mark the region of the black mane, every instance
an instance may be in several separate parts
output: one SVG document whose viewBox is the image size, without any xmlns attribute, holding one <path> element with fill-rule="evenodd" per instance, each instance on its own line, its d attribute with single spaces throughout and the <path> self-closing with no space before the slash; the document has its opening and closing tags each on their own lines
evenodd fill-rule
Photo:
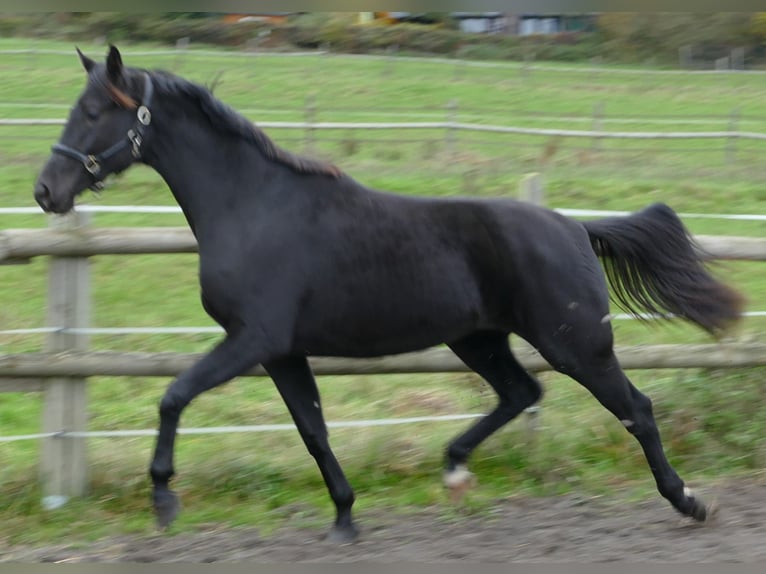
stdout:
<svg viewBox="0 0 766 574">
<path fill-rule="evenodd" d="M 254 144 L 266 158 L 284 165 L 297 173 L 327 175 L 338 178 L 342 172 L 337 166 L 327 162 L 294 154 L 278 146 L 254 123 L 226 104 L 217 99 L 208 88 L 164 71 L 150 72 L 157 93 L 173 96 L 180 96 L 197 106 L 210 120 L 213 125 Z"/>
</svg>

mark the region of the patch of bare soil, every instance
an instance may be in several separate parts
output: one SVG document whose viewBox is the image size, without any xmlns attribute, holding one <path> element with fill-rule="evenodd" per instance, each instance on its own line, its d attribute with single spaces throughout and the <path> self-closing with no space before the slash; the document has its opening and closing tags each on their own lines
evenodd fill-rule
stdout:
<svg viewBox="0 0 766 574">
<path fill-rule="evenodd" d="M 256 529 L 223 529 L 197 533 L 121 536 L 102 539 L 85 547 L 78 545 L 0 548 L 0 561 L 49 562 L 301 562 L 400 562 L 573 562 L 766 562 L 766 485 L 736 481 L 701 493 L 706 501 L 716 498 L 720 510 L 712 522 L 701 525 L 679 516 L 659 495 L 639 504 L 602 499 L 586 499 L 573 495 L 541 499 L 524 498 L 498 502 L 487 516 L 447 516 L 439 510 L 423 510 L 403 515 L 381 512 L 359 513 L 360 540 L 352 545 L 338 546 L 322 541 L 324 532 L 315 529 L 287 527 L 270 536 L 261 536 Z"/>
</svg>

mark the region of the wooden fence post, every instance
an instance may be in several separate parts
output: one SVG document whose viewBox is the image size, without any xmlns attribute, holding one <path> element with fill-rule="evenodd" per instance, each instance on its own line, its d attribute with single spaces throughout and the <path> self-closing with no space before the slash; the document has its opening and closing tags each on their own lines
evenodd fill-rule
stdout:
<svg viewBox="0 0 766 574">
<path fill-rule="evenodd" d="M 740 116 L 740 108 L 734 108 L 730 114 L 728 130 L 731 134 L 727 140 L 726 149 L 726 159 L 727 163 L 732 162 L 735 160 L 737 144 L 737 137 L 736 132 L 738 131 L 738 127 Z"/>
<path fill-rule="evenodd" d="M 544 191 L 541 173 L 528 173 L 520 180 L 518 198 L 523 201 L 542 206 L 544 203 Z M 527 440 L 530 453 L 534 452 L 539 424 L 540 411 L 541 409 L 539 405 L 533 405 L 524 410 L 527 416 L 526 424 L 527 426 Z"/>
<path fill-rule="evenodd" d="M 595 132 L 599 132 L 603 131 L 604 109 L 605 108 L 604 103 L 600 101 L 595 104 L 593 110 L 593 117 L 592 130 Z M 595 153 L 601 150 L 601 136 L 595 136 L 592 141 L 592 152 Z"/>
<path fill-rule="evenodd" d="M 524 57 L 523 62 L 520 68 L 521 76 L 526 79 L 531 75 L 532 67 L 534 64 L 536 53 L 528 48 L 524 50 Z"/>
<path fill-rule="evenodd" d="M 466 61 L 460 58 L 456 58 L 453 73 L 453 82 L 461 82 L 465 74 L 466 65 Z"/>
<path fill-rule="evenodd" d="M 684 45 L 679 48 L 679 66 L 682 70 L 687 69 L 691 69 L 693 66 L 693 50 L 692 46 L 688 45 Z"/>
<path fill-rule="evenodd" d="M 386 59 L 385 63 L 383 67 L 383 71 L 382 76 L 385 78 L 389 78 L 393 76 L 398 54 L 399 48 L 398 44 L 394 44 L 387 47 L 386 52 Z"/>
<path fill-rule="evenodd" d="M 54 508 L 62 505 L 72 496 L 80 496 L 85 493 L 87 485 L 86 441 L 84 437 L 54 436 L 43 439 L 40 469 L 43 492 L 43 505 L 47 508 Z M 49 267 L 48 300 L 47 322 L 49 326 L 69 328 L 86 327 L 89 322 L 90 293 L 89 286 L 89 260 L 85 257 L 51 257 Z M 44 433 L 81 432 L 86 430 L 87 417 L 86 406 L 86 379 L 78 377 L 49 379 L 45 383 L 42 427 Z M 53 332 L 48 335 L 45 347 L 48 352 L 61 352 L 75 350 L 84 350 L 87 346 L 87 337 L 82 334 L 63 332 Z M 61 230 L 76 230 L 89 223 L 89 217 L 85 214 L 73 212 L 66 216 L 54 216 L 51 220 L 51 227 Z"/>
<path fill-rule="evenodd" d="M 730 70 L 731 65 L 730 56 L 719 58 L 715 60 L 714 65 L 715 70 L 720 71 Z"/>
<path fill-rule="evenodd" d="M 731 69 L 736 70 L 745 70 L 745 47 L 738 47 L 731 50 L 730 59 Z"/>
<path fill-rule="evenodd" d="M 457 100 L 453 99 L 448 102 L 446 107 L 447 109 L 446 117 L 447 127 L 445 134 L 445 149 L 450 160 L 455 152 L 456 131 L 452 124 L 456 123 L 457 119 L 457 106 L 458 108 Z"/>
<path fill-rule="evenodd" d="M 176 50 L 175 63 L 175 72 L 180 73 L 186 58 L 186 54 L 190 44 L 190 37 L 182 37 L 177 40 L 175 46 Z"/>
<path fill-rule="evenodd" d="M 529 173 L 522 178 L 519 185 L 519 199 L 531 203 L 538 205 L 544 205 L 544 194 L 541 174 L 537 173 Z"/>
<path fill-rule="evenodd" d="M 590 65 L 593 70 L 593 74 L 589 77 L 591 82 L 595 83 L 601 80 L 601 73 L 600 73 L 603 69 L 603 65 L 604 61 L 603 56 L 599 55 L 590 58 Z"/>
<path fill-rule="evenodd" d="M 306 99 L 305 106 L 305 122 L 308 124 L 305 133 L 305 142 L 304 142 L 306 153 L 313 154 L 315 149 L 315 129 L 313 125 L 316 121 L 316 98 L 315 94 L 309 94 Z"/>
</svg>

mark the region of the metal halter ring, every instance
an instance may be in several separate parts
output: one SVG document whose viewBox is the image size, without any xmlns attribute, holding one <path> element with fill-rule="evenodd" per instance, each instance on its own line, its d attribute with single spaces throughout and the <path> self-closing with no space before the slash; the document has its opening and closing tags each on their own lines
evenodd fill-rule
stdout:
<svg viewBox="0 0 766 574">
<path fill-rule="evenodd" d="M 151 113 L 146 106 L 143 105 L 138 108 L 137 113 L 137 118 L 140 123 L 145 126 L 149 125 L 151 121 Z"/>
</svg>

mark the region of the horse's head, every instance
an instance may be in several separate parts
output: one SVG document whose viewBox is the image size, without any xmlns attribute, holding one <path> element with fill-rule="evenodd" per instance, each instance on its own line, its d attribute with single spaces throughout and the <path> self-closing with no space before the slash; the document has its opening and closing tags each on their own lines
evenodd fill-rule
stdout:
<svg viewBox="0 0 766 574">
<path fill-rule="evenodd" d="M 45 212 L 64 213 L 72 209 L 75 197 L 87 188 L 97 190 L 101 188 L 103 179 L 110 174 L 121 172 L 140 159 L 144 133 L 151 120 L 149 110 L 152 87 L 148 74 L 123 67 L 121 56 L 116 47 L 111 46 L 105 63 L 97 63 L 77 50 L 88 77 L 87 84 L 71 111 L 58 144 L 54 145 L 52 154 L 44 166 L 35 184 L 34 197 Z"/>
</svg>

